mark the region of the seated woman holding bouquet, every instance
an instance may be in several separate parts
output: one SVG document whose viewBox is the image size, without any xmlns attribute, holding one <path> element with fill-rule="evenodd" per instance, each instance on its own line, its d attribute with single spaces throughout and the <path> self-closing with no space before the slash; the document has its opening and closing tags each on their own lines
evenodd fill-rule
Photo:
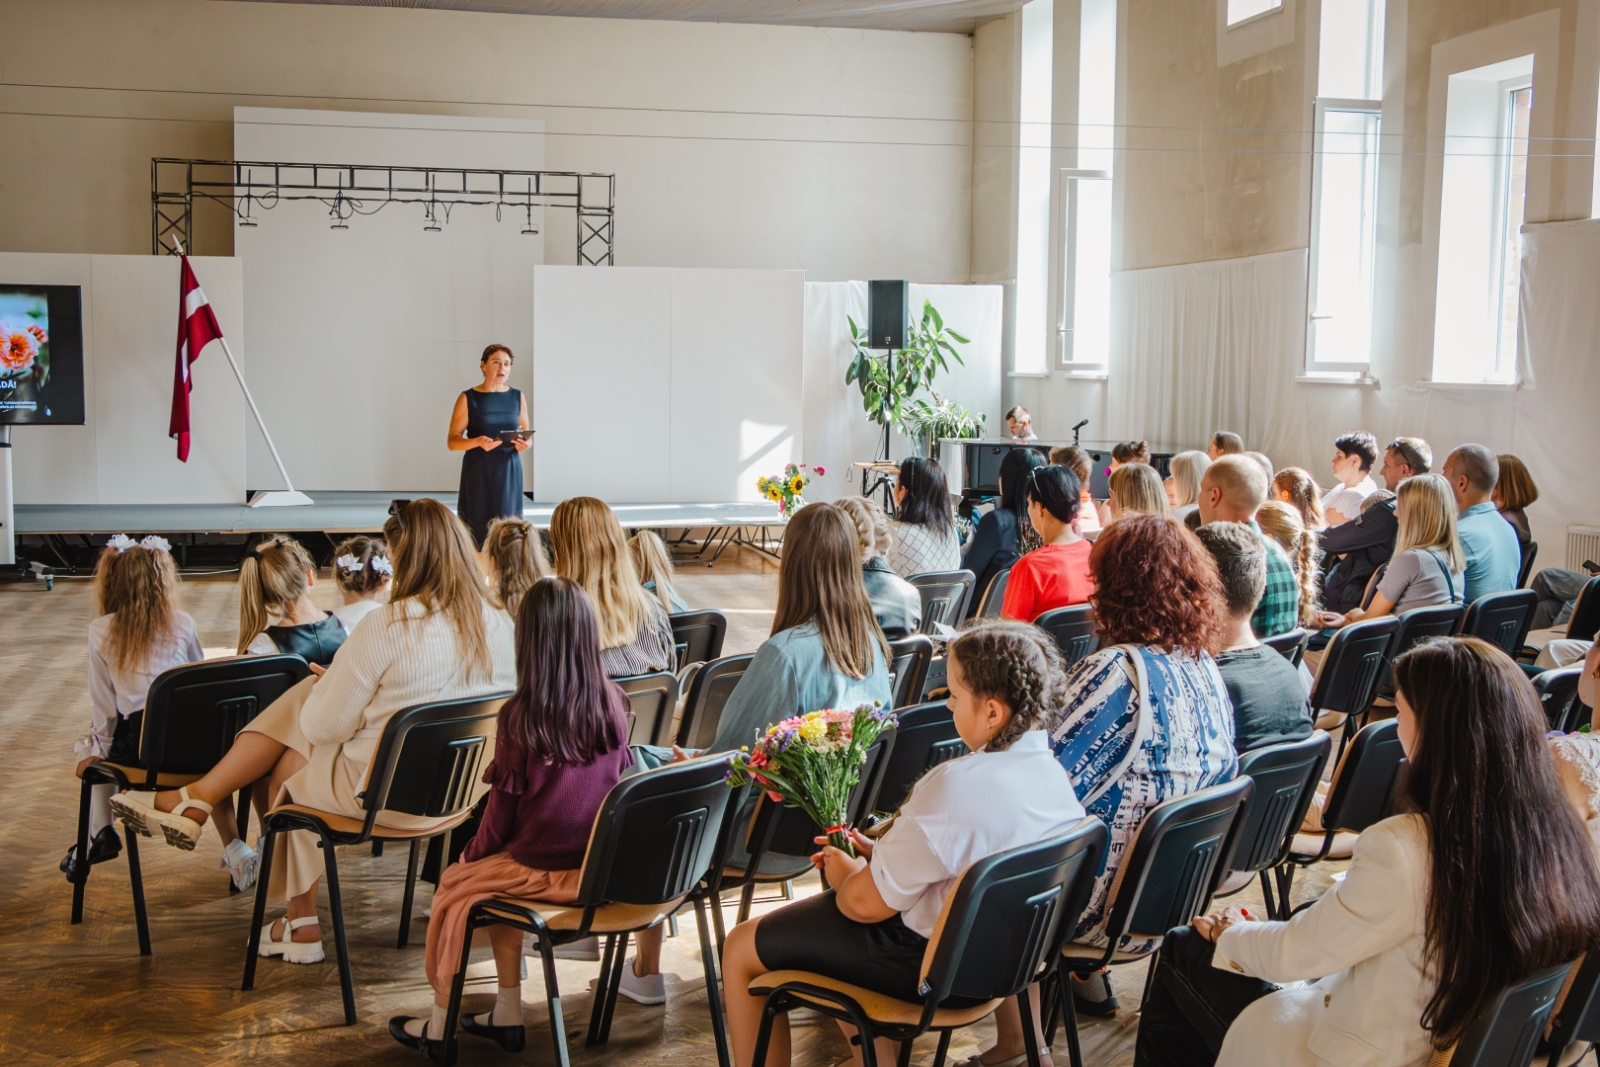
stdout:
<svg viewBox="0 0 1600 1067">
<path fill-rule="evenodd" d="M 576 497 L 560 502 L 552 513 L 550 531 L 554 573 L 579 583 L 590 597 L 599 621 L 603 665 L 608 676 L 615 678 L 676 669 L 675 643 L 666 610 L 653 594 L 646 591 L 638 577 L 624 533 L 614 513 L 604 502 L 592 497 Z"/>
<path fill-rule="evenodd" d="M 728 936 L 724 958 L 729 1031 L 738 1067 L 751 1067 L 764 1001 L 747 993 L 750 984 L 768 971 L 796 969 L 829 975 L 900 1000 L 920 1002 L 918 987 L 924 953 L 944 905 L 967 866 L 988 856 L 1064 833 L 1085 816 L 1064 771 L 1051 756 L 1043 719 L 1057 706 L 1061 682 L 1060 658 L 1052 640 L 1037 629 L 1013 621 L 985 620 L 973 625 L 949 643 L 949 703 L 957 730 L 972 753 L 936 767 L 917 782 L 888 831 L 874 843 L 851 831 L 856 858 L 829 844 L 814 858 L 832 889 L 736 927 Z M 786 1067 L 789 1061 L 789 1034 L 786 1015 L 775 1019 L 766 1067 Z M 879 1063 L 895 1063 L 897 1044 L 881 1039 L 877 1050 Z"/>
</svg>

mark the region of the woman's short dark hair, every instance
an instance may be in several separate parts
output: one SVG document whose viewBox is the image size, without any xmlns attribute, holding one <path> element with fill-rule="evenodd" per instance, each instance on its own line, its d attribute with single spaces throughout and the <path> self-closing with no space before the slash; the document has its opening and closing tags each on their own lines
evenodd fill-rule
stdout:
<svg viewBox="0 0 1600 1067">
<path fill-rule="evenodd" d="M 897 520 L 910 524 L 926 526 L 942 534 L 952 525 L 951 506 L 946 480 L 938 463 L 930 459 L 919 457 L 908 457 L 899 466 L 898 485 L 905 490 L 905 497 L 899 506 Z"/>
<path fill-rule="evenodd" d="M 1149 463 L 1149 451 L 1147 442 L 1141 440 L 1136 442 L 1121 442 L 1114 445 L 1112 451 L 1112 457 L 1118 464 L 1136 463 Z"/>
<path fill-rule="evenodd" d="M 1197 655 L 1220 649 L 1227 611 L 1215 561 L 1196 536 L 1179 521 L 1155 515 L 1128 514 L 1103 529 L 1091 550 L 1090 564 L 1096 587 L 1092 598 L 1103 645 L 1130 643 Z"/>
<path fill-rule="evenodd" d="M 505 353 L 510 361 L 514 362 L 514 354 L 510 348 L 504 344 L 492 343 L 485 348 L 480 358 L 480 365 L 484 364 L 495 354 L 501 352 Z"/>
<path fill-rule="evenodd" d="M 1081 501 L 1081 485 L 1076 474 L 1065 466 L 1047 465 L 1035 468 L 1028 479 L 1028 499 L 1037 504 L 1059 521 L 1070 525 L 1077 517 Z"/>
<path fill-rule="evenodd" d="M 1348 456 L 1360 456 L 1360 464 L 1362 472 L 1369 472 L 1378 458 L 1379 448 L 1375 436 L 1368 431 L 1356 431 L 1339 436 L 1335 442 L 1336 449 Z"/>
<path fill-rule="evenodd" d="M 1035 449 L 1023 447 L 1013 447 L 1002 457 L 998 472 L 1000 487 L 998 507 L 1011 511 L 1020 520 L 1026 520 L 1027 487 L 1030 473 L 1035 468 L 1044 465 L 1044 459 Z"/>
</svg>

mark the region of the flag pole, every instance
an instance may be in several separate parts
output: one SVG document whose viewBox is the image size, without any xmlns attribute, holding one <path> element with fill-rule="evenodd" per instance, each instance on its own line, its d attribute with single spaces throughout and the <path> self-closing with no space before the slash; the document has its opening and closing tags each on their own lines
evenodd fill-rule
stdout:
<svg viewBox="0 0 1600 1067">
<path fill-rule="evenodd" d="M 252 413 L 253 417 L 265 440 L 276 466 L 285 483 L 286 491 L 258 491 L 248 504 L 252 507 L 310 505 L 314 502 L 303 493 L 295 491 L 290 478 L 228 343 L 224 335 L 216 338 L 221 344 L 231 369 Z M 175 249 L 181 257 L 185 254 L 181 243 L 174 234 L 169 236 Z"/>
</svg>

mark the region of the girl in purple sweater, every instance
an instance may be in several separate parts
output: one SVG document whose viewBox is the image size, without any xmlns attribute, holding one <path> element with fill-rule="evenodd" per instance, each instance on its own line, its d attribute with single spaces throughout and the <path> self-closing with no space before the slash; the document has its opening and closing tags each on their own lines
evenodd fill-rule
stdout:
<svg viewBox="0 0 1600 1067">
<path fill-rule="evenodd" d="M 521 600 L 517 622 L 517 689 L 500 712 L 494 758 L 484 776 L 492 787 L 480 828 L 459 862 L 445 870 L 433 900 L 426 945 L 426 974 L 436 996 L 430 1020 L 398 1015 L 390 1021 L 390 1034 L 402 1044 L 430 1053 L 441 1039 L 450 990 L 459 962 L 468 913 L 476 902 L 498 896 L 565 904 L 576 900 L 584 857 L 594 818 L 606 796 L 633 761 L 627 739 L 627 698 L 602 669 L 598 627 L 590 599 L 579 584 L 558 576 L 539 579 Z M 461 1028 L 515 1052 L 526 1044 L 521 997 L 521 931 L 498 924 L 488 928 L 499 981 L 494 1012 L 460 1017 Z"/>
</svg>

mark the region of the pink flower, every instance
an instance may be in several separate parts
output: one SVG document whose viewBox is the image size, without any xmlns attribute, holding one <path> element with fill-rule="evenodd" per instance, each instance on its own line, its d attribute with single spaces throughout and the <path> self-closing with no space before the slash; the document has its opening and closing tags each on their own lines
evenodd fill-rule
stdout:
<svg viewBox="0 0 1600 1067">
<path fill-rule="evenodd" d="M 48 342 L 46 333 L 42 328 L 35 324 L 31 324 L 25 328 L 34 338 L 37 343 L 41 346 Z"/>
<path fill-rule="evenodd" d="M 825 468 L 819 465 L 812 468 L 816 475 L 821 476 L 826 474 Z"/>
</svg>

